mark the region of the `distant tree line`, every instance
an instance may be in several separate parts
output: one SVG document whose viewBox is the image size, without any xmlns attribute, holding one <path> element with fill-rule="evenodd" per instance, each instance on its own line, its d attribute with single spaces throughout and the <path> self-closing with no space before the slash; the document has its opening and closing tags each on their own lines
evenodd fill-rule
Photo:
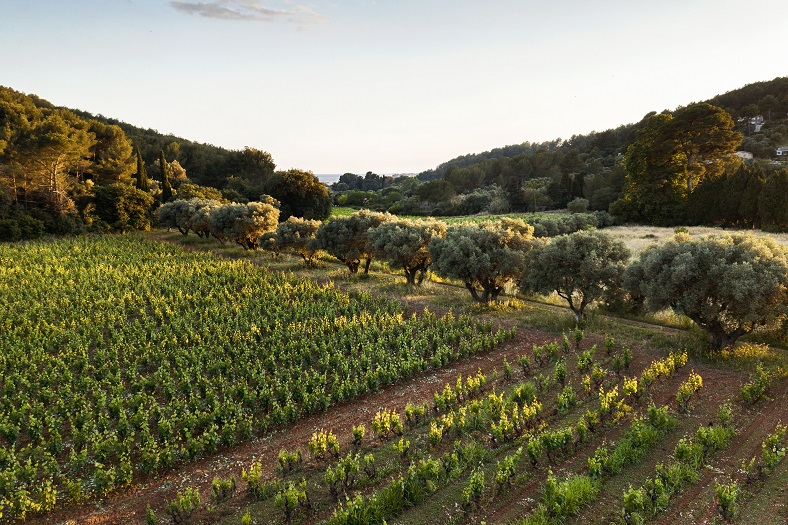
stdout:
<svg viewBox="0 0 788 525">
<path fill-rule="evenodd" d="M 767 181 L 782 168 L 775 163 L 776 147 L 788 144 L 788 77 L 771 81 L 754 84 L 714 98 L 710 102 L 693 104 L 670 111 L 648 113 L 640 122 L 609 130 L 536 144 L 528 142 L 455 158 L 414 177 L 385 177 L 369 172 L 363 176 L 346 173 L 332 187 L 335 204 L 401 214 L 445 216 L 484 213 L 526 212 L 565 208 L 611 211 L 624 220 L 656 224 L 702 223 L 707 224 L 770 224 L 777 229 L 788 229 L 788 222 L 771 219 L 733 221 L 720 219 L 719 214 L 704 215 L 696 204 L 705 191 L 700 188 L 731 177 L 741 169 L 758 172 Z M 732 154 L 739 149 L 753 154 L 753 161 L 744 162 Z M 765 122 L 756 133 L 750 120 L 761 115 Z M 728 204 L 738 208 L 749 204 L 738 202 Z"/>
</svg>

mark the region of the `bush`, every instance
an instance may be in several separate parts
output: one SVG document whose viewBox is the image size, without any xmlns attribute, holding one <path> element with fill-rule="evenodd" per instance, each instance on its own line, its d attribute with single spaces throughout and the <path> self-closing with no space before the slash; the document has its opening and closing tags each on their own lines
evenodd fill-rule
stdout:
<svg viewBox="0 0 788 525">
<path fill-rule="evenodd" d="M 212 482 L 212 494 L 211 498 L 214 503 L 221 503 L 231 498 L 235 492 L 236 488 L 236 480 L 233 475 L 229 480 L 224 480 L 218 477 L 214 478 Z"/>
<path fill-rule="evenodd" d="M 688 379 L 679 386 L 676 396 L 677 403 L 680 409 L 684 412 L 688 412 L 690 400 L 694 395 L 702 386 L 702 380 L 701 376 L 693 371 L 689 376 Z"/>
<path fill-rule="evenodd" d="M 587 476 L 579 475 L 573 475 L 560 482 L 550 471 L 542 488 L 543 504 L 549 516 L 560 519 L 576 514 L 580 508 L 596 498 L 599 493 L 600 487 L 599 482 Z"/>
<path fill-rule="evenodd" d="M 589 201 L 586 199 L 578 197 L 571 201 L 567 204 L 567 208 L 569 212 L 574 214 L 579 213 L 587 213 L 589 206 Z"/>
<path fill-rule="evenodd" d="M 336 458 L 339 454 L 339 444 L 336 436 L 333 432 L 321 430 L 312 434 L 308 445 L 311 457 L 315 461 L 320 461 L 324 459 L 327 453 Z"/>
<path fill-rule="evenodd" d="M 298 484 L 291 481 L 287 483 L 283 490 L 277 493 L 275 499 L 275 504 L 282 512 L 284 516 L 285 522 L 289 523 L 296 511 L 300 508 L 309 506 L 307 495 L 305 490 L 306 486 L 305 480 Z"/>
<path fill-rule="evenodd" d="M 198 508 L 201 502 L 198 489 L 194 488 L 189 488 L 182 492 L 178 492 L 176 499 L 168 503 L 166 508 L 172 519 L 175 524 L 179 524 L 187 522 Z"/>
<path fill-rule="evenodd" d="M 770 376 L 761 363 L 758 363 L 756 367 L 756 371 L 751 381 L 743 385 L 740 390 L 741 395 L 744 401 L 753 404 L 763 398 L 770 385 Z"/>
<path fill-rule="evenodd" d="M 762 444 L 762 459 L 759 470 L 762 475 L 767 475 L 776 467 L 786 454 L 786 448 L 783 444 L 786 434 L 787 427 L 779 423 L 774 432 L 767 437 Z"/>
<path fill-rule="evenodd" d="M 260 461 L 252 463 L 248 471 L 242 468 L 241 478 L 247 483 L 249 492 L 258 500 L 265 500 L 276 494 L 281 488 L 281 482 L 277 481 L 265 481 L 262 476 L 262 467 Z"/>
<path fill-rule="evenodd" d="M 716 503 L 716 508 L 720 516 L 727 521 L 731 521 L 737 517 L 739 510 L 738 500 L 741 494 L 740 486 L 734 482 L 728 483 L 716 483 L 715 487 Z"/>
<path fill-rule="evenodd" d="M 468 483 L 462 494 L 463 507 L 467 510 L 478 507 L 485 488 L 485 478 L 483 470 L 474 470 L 474 472 L 470 475 Z"/>
</svg>

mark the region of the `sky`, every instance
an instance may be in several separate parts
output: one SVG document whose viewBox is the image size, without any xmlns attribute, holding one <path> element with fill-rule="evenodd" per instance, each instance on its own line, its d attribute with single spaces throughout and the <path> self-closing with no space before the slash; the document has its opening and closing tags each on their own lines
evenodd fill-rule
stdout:
<svg viewBox="0 0 788 525">
<path fill-rule="evenodd" d="M 604 130 L 640 120 L 645 114 L 704 100 L 747 84 L 788 75 L 787 1 L 783 0 L 487 0 L 0 0 L 0 85 L 39 96 L 55 104 L 116 118 L 137 126 L 232 149 L 250 146 L 270 152 L 279 169 L 300 168 L 318 173 L 418 173 L 457 156 L 528 141 L 539 142 Z"/>
</svg>

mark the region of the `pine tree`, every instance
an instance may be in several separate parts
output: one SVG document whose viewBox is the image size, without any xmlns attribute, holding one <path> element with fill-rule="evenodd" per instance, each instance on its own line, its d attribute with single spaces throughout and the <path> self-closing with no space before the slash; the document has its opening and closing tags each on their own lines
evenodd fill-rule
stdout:
<svg viewBox="0 0 788 525">
<path fill-rule="evenodd" d="M 137 170 L 135 175 L 136 183 L 137 188 L 142 191 L 149 192 L 150 190 L 150 185 L 148 177 L 145 168 L 144 162 L 141 155 L 139 148 L 137 148 Z"/>
<path fill-rule="evenodd" d="M 162 197 L 161 199 L 162 203 L 165 203 L 172 199 L 173 193 L 171 184 L 169 180 L 169 175 L 168 173 L 169 167 L 166 161 L 165 156 L 163 150 L 160 153 L 160 166 L 162 189 Z"/>
</svg>

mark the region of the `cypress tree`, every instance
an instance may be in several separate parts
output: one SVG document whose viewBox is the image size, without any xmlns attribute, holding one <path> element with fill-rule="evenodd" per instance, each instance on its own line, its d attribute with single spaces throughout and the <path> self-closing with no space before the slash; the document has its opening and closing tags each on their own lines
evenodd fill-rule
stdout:
<svg viewBox="0 0 788 525">
<path fill-rule="evenodd" d="M 135 175 L 136 183 L 137 188 L 145 192 L 150 192 L 150 187 L 149 180 L 146 172 L 144 162 L 141 155 L 139 148 L 137 148 L 137 170 Z"/>
<path fill-rule="evenodd" d="M 162 150 L 160 153 L 160 169 L 161 173 L 162 193 L 162 197 L 161 199 L 162 203 L 165 203 L 172 199 L 173 193 L 171 184 L 169 180 L 168 169 L 169 168 L 165 158 L 164 152 Z"/>
</svg>

